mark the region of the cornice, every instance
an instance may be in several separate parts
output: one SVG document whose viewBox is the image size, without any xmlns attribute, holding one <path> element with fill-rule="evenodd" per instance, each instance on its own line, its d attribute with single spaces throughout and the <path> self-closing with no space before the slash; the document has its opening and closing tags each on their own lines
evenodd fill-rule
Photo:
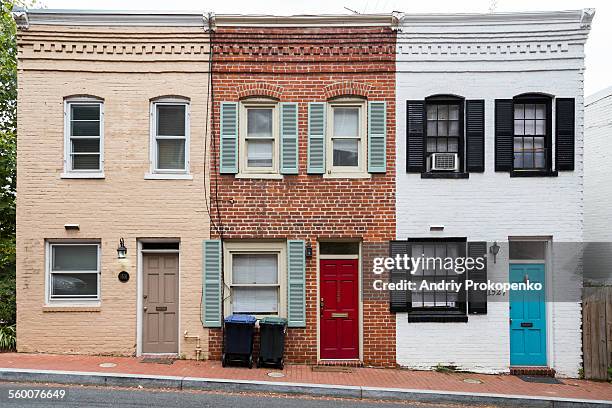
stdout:
<svg viewBox="0 0 612 408">
<path fill-rule="evenodd" d="M 360 14 L 338 15 L 300 15 L 284 16 L 262 15 L 242 15 L 218 14 L 214 17 L 216 27 L 325 27 L 385 27 L 396 28 L 398 21 L 394 14 Z"/>
<path fill-rule="evenodd" d="M 568 22 L 579 23 L 583 26 L 589 25 L 595 13 L 595 9 L 586 9 L 582 10 L 554 11 L 532 12 L 511 12 L 489 13 L 417 14 L 401 14 L 399 18 L 400 26 L 415 24 L 421 25 L 425 24 L 458 25 L 483 24 L 524 23 L 535 23 Z"/>
</svg>

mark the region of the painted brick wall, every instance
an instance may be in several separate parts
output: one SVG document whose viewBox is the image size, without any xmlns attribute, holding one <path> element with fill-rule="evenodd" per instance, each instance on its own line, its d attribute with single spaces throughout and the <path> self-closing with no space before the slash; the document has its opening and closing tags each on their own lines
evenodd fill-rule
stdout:
<svg viewBox="0 0 612 408">
<path fill-rule="evenodd" d="M 213 133 L 218 139 L 219 101 L 238 101 L 241 96 L 253 95 L 277 97 L 281 102 L 297 102 L 299 127 L 299 175 L 284 175 L 283 180 L 239 179 L 232 175 L 219 175 L 215 167 L 217 162 L 211 160 L 212 172 L 218 183 L 218 196 L 212 200 L 219 206 L 225 239 L 301 239 L 311 242 L 315 253 L 306 266 L 307 327 L 303 329 L 289 329 L 286 352 L 287 361 L 313 363 L 317 360 L 317 265 L 316 240 L 324 238 L 360 238 L 365 246 L 388 241 L 395 236 L 395 91 L 394 58 L 395 34 L 388 28 L 333 29 L 329 28 L 262 29 L 219 27 L 214 40 L 213 87 L 215 103 L 213 109 Z M 341 94 L 365 95 L 370 100 L 387 101 L 387 174 L 375 174 L 369 179 L 332 179 L 306 174 L 307 144 L 307 102 L 320 102 Z M 395 364 L 394 316 L 389 314 L 387 300 L 364 300 L 364 364 L 391 366 Z M 211 329 L 211 355 L 220 356 L 220 330 L 215 335 Z M 219 236 L 213 227 L 210 236 Z M 364 263 L 364 274 L 369 266 Z"/>
<path fill-rule="evenodd" d="M 137 333 L 137 255 L 136 243 L 138 238 L 181 238 L 180 302 L 180 331 L 201 336 L 206 351 L 207 332 L 200 323 L 202 240 L 209 236 L 209 223 L 204 203 L 204 142 L 206 135 L 208 64 L 207 36 L 198 28 L 140 28 L 32 26 L 19 34 L 19 49 L 17 253 L 18 352 L 41 352 L 130 355 L 136 353 Z M 88 308 L 60 308 L 45 305 L 45 239 L 70 239 L 99 239 L 101 243 L 101 306 Z M 180 95 L 191 98 L 191 165 L 193 180 L 143 180 L 149 169 L 149 99 L 163 95 Z M 91 94 L 105 99 L 105 179 L 62 179 L 64 139 L 63 97 L 76 94 Z M 189 54 L 174 49 L 162 58 L 153 51 L 163 43 L 194 46 Z M 124 238 L 129 253 L 125 262 L 118 262 L 116 250 L 120 237 Z M 180 335 L 180 352 L 192 358 L 195 341 L 185 342 Z M 126 283 L 120 283 L 116 275 L 122 270 L 128 271 L 132 278 Z M 81 231 L 64 231 L 65 223 L 79 223 Z M 138 39 L 129 43 L 126 38 Z"/>
<path fill-rule="evenodd" d="M 554 242 L 577 242 L 583 239 L 583 46 L 588 30 L 579 28 L 579 19 L 569 20 L 522 21 L 517 17 L 506 25 L 483 21 L 476 26 L 467 20 L 433 25 L 405 20 L 398 38 L 397 71 L 397 238 L 418 237 L 466 237 L 470 241 L 507 242 L 509 236 L 552 236 Z M 539 92 L 555 96 L 576 98 L 576 171 L 560 172 L 558 177 L 536 178 L 510 178 L 508 173 L 494 172 L 494 99 L 508 99 L 526 92 Z M 406 173 L 406 100 L 423 100 L 433 94 L 453 94 L 469 99 L 485 99 L 485 173 L 471 173 L 469 179 L 447 180 L 421 179 L 420 174 Z M 439 364 L 451 364 L 467 370 L 486 372 L 508 372 L 509 358 L 508 302 L 489 302 L 488 315 L 469 316 L 469 323 L 408 323 L 407 314 L 397 314 L 397 360 L 401 366 L 429 368 Z M 581 361 L 581 304 L 574 295 L 571 302 L 550 303 L 549 363 L 561 376 L 577 376 Z M 489 259 L 489 279 L 500 281 L 508 278 L 507 246 L 502 246 L 496 265 Z M 554 287 L 568 286 L 564 266 L 553 249 L 552 271 L 547 271 Z M 430 232 L 429 225 L 445 225 L 444 232 Z M 554 38 L 546 37 L 543 30 L 556 31 Z M 573 287 L 579 291 L 581 282 L 573 282 Z"/>
</svg>

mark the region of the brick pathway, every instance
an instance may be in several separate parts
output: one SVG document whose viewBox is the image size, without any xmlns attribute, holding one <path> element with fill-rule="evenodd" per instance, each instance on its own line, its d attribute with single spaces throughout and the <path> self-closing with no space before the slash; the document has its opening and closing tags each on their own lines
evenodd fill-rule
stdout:
<svg viewBox="0 0 612 408">
<path fill-rule="evenodd" d="M 267 373 L 279 370 L 269 368 L 253 369 L 238 367 L 222 368 L 219 361 L 209 361 L 177 360 L 173 364 L 141 363 L 139 358 L 118 357 L 10 353 L 0 353 L 0 368 L 18 368 L 71 371 L 177 376 L 243 380 L 362 386 L 447 391 L 485 393 L 586 399 L 595 400 L 612 400 L 612 384 L 602 382 L 568 379 L 561 379 L 562 384 L 528 383 L 515 376 L 505 375 L 490 375 L 466 373 L 441 373 L 430 371 L 418 371 L 397 369 L 351 368 L 351 372 L 325 372 L 313 371 L 310 366 L 300 365 L 286 365 L 282 378 L 269 377 Z M 101 363 L 113 363 L 117 366 L 110 368 L 100 368 Z M 481 384 L 465 383 L 465 379 L 481 380 Z"/>
</svg>

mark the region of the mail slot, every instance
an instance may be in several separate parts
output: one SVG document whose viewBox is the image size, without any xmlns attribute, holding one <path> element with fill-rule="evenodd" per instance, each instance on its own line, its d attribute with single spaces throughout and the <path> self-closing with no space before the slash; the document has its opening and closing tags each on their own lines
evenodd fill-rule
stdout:
<svg viewBox="0 0 612 408">
<path fill-rule="evenodd" d="M 167 311 L 167 306 L 157 306 L 156 309 L 156 311 Z"/>
<path fill-rule="evenodd" d="M 533 323 L 531 322 L 523 322 L 522 324 L 521 322 L 521 327 L 533 327 Z"/>
<path fill-rule="evenodd" d="M 348 318 L 348 313 L 346 312 L 344 313 L 332 313 L 331 316 L 333 318 Z"/>
</svg>

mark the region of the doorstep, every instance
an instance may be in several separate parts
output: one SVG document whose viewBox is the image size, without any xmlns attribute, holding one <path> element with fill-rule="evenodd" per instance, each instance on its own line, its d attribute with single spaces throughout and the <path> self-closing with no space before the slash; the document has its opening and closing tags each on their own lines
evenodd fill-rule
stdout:
<svg viewBox="0 0 612 408">
<path fill-rule="evenodd" d="M 329 366 L 352 367 L 363 367 L 364 365 L 363 361 L 356 359 L 341 359 L 337 360 L 329 359 L 320 359 L 315 367 L 318 366 Z"/>
<path fill-rule="evenodd" d="M 554 369 L 546 366 L 510 366 L 510 375 L 513 375 L 517 376 L 521 375 L 534 376 L 541 376 L 552 377 L 554 378 L 556 373 Z"/>
</svg>

